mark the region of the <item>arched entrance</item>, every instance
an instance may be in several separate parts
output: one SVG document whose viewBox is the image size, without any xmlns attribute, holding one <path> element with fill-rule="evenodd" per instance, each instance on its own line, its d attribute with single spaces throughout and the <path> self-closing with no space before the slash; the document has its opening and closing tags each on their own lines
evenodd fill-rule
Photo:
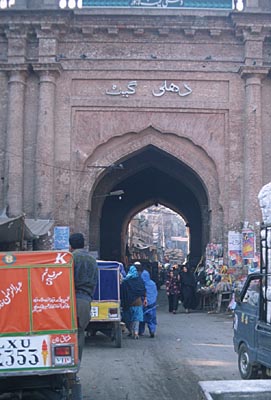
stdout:
<svg viewBox="0 0 271 400">
<path fill-rule="evenodd" d="M 138 151 L 128 155 L 126 159 L 120 161 L 124 167 L 123 171 L 112 171 L 105 174 L 100 180 L 96 187 L 92 197 L 92 206 L 90 214 L 90 249 L 99 249 L 99 256 L 103 259 L 117 259 L 124 260 L 127 228 L 132 217 L 139 211 L 155 203 L 160 203 L 182 215 L 190 226 L 191 243 L 190 250 L 192 259 L 199 259 L 202 254 L 209 239 L 209 205 L 207 191 L 200 178 L 193 170 L 184 163 L 153 145 L 148 145 Z M 106 193 L 120 189 L 125 192 L 120 201 L 118 197 L 99 197 L 97 193 Z"/>
</svg>

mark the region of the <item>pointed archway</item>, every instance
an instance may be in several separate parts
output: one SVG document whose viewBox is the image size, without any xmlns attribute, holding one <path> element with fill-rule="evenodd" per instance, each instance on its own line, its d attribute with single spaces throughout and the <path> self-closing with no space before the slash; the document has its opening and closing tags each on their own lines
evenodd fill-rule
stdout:
<svg viewBox="0 0 271 400">
<path fill-rule="evenodd" d="M 184 216 L 190 227 L 191 243 L 191 258 L 199 259 L 209 239 L 209 208 L 207 191 L 200 177 L 188 166 L 174 157 L 152 145 L 148 145 L 139 151 L 129 155 L 122 163 L 125 170 L 108 173 L 103 176 L 96 187 L 92 200 L 92 207 L 90 215 L 90 243 L 92 248 L 98 248 L 100 257 L 104 259 L 119 259 L 124 260 L 127 227 L 133 215 L 144 208 L 155 203 L 160 203 Z M 109 197 L 99 198 L 95 193 L 107 192 L 106 187 L 109 191 L 122 189 L 125 193 L 120 201 L 117 197 Z M 96 234 L 99 229 L 99 235 Z"/>
</svg>

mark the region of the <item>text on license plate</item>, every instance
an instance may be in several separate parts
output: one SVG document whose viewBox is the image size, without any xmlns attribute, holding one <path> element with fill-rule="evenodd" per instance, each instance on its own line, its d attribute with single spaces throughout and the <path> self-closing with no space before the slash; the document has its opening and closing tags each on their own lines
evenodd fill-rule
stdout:
<svg viewBox="0 0 271 400">
<path fill-rule="evenodd" d="M 100 308 L 96 307 L 92 307 L 91 305 L 91 317 L 98 317 L 99 316 L 99 312 L 98 309 Z"/>
<path fill-rule="evenodd" d="M 7 368 L 11 369 L 16 368 L 36 368 L 45 367 L 51 366 L 50 344 L 50 340 L 49 336 L 45 335 L 44 336 L 30 337 L 4 337 L 0 338 L 0 371 Z"/>
<path fill-rule="evenodd" d="M 72 363 L 72 358 L 69 356 L 64 356 L 66 357 L 62 356 L 59 356 L 55 357 L 55 364 L 56 366 L 61 365 L 59 366 L 67 365 L 71 365 Z"/>
</svg>

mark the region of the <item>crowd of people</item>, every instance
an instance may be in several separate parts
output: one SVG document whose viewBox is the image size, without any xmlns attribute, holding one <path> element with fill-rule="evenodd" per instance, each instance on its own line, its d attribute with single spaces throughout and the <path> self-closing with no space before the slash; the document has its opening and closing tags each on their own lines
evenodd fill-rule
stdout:
<svg viewBox="0 0 271 400">
<path fill-rule="evenodd" d="M 129 267 L 128 274 L 122 274 L 122 278 L 120 288 L 120 292 L 122 312 L 122 319 L 128 331 L 128 335 L 135 339 L 144 334 L 147 326 L 151 338 L 155 338 L 157 326 L 157 317 L 156 313 L 158 292 L 156 284 L 151 278 L 150 274 L 138 261 Z M 69 237 L 70 249 L 73 253 L 74 261 L 74 271 L 76 298 L 78 324 L 79 358 L 81 361 L 84 342 L 84 332 L 89 321 L 90 309 L 92 299 L 97 280 L 97 265 L 96 261 L 84 248 L 84 236 L 80 233 L 75 233 Z M 165 280 L 166 293 L 168 298 L 168 312 L 176 314 L 179 302 L 182 302 L 183 306 L 187 312 L 197 307 L 197 303 L 196 280 L 188 262 L 180 266 L 177 264 L 167 266 Z"/>
<path fill-rule="evenodd" d="M 157 307 L 157 297 L 158 293 L 156 283 L 151 279 L 149 271 L 143 268 L 139 261 L 130 266 L 127 276 L 122 279 L 121 292 L 122 319 L 128 331 L 128 335 L 136 339 L 145 333 L 145 327 L 147 326 L 150 337 L 154 338 L 156 333 L 157 323 L 156 309 Z M 187 314 L 191 310 L 196 309 L 198 305 L 198 297 L 196 287 L 196 280 L 192 270 L 188 262 L 182 265 L 175 264 L 172 266 L 168 265 L 165 271 L 165 276 L 164 280 L 166 292 L 168 300 L 168 311 L 176 315 L 178 306 L 181 302 Z"/>
<path fill-rule="evenodd" d="M 196 308 L 198 304 L 198 298 L 196 288 L 196 280 L 193 272 L 188 263 L 179 266 L 178 264 L 174 264 L 172 267 L 169 267 L 167 277 L 165 282 L 168 299 L 169 312 L 175 314 L 176 314 L 178 307 L 180 301 L 184 307 L 186 313 Z"/>
<path fill-rule="evenodd" d="M 151 278 L 149 271 L 143 268 L 140 262 L 136 262 L 130 266 L 127 275 L 125 270 L 120 271 L 121 275 L 120 294 L 122 314 L 122 320 L 125 324 L 129 336 L 137 340 L 148 330 L 150 338 L 155 338 L 157 329 L 157 317 L 156 313 L 158 292 L 156 284 Z M 78 328 L 79 366 L 81 362 L 85 339 L 85 331 L 89 322 L 90 316 L 91 305 L 98 277 L 98 268 L 96 260 L 84 248 L 85 243 L 84 236 L 80 233 L 74 233 L 69 237 L 70 250 L 73 254 L 74 262 L 74 279 L 76 302 L 76 309 Z M 169 312 L 176 314 L 180 300 L 187 311 L 196 307 L 196 283 L 192 270 L 186 265 L 179 267 L 176 263 L 167 270 L 165 277 L 165 284 L 168 300 Z M 77 384 L 80 380 L 76 374 L 71 374 L 71 377 Z"/>
</svg>

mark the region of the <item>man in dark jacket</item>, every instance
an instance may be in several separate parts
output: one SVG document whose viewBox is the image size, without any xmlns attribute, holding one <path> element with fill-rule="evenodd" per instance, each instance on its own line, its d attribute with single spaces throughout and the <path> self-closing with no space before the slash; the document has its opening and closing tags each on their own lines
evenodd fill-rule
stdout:
<svg viewBox="0 0 271 400">
<path fill-rule="evenodd" d="M 85 331 L 90 319 L 91 302 L 97 283 L 97 264 L 95 259 L 90 255 L 88 251 L 84 249 L 84 236 L 80 233 L 73 233 L 69 239 L 71 253 L 72 251 L 74 262 L 74 276 L 76 300 L 77 317 L 78 327 L 78 335 L 79 357 L 81 362 L 85 338 Z"/>
</svg>

